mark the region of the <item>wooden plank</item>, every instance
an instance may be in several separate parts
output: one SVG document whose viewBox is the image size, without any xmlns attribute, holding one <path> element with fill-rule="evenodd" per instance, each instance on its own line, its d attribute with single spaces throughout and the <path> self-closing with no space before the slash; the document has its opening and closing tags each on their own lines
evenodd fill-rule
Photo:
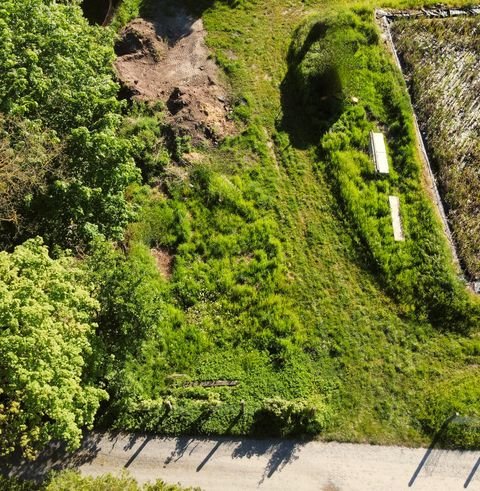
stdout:
<svg viewBox="0 0 480 491">
<path fill-rule="evenodd" d="M 375 166 L 377 172 L 383 174 L 389 174 L 389 170 L 388 157 L 386 148 L 384 135 L 381 133 L 371 131 L 370 136 L 370 150 Z"/>
<path fill-rule="evenodd" d="M 393 229 L 394 233 L 394 237 L 395 241 L 404 241 L 405 239 L 401 221 L 400 214 L 400 202 L 398 197 L 394 196 L 389 196 L 389 200 L 391 211 Z"/>
</svg>

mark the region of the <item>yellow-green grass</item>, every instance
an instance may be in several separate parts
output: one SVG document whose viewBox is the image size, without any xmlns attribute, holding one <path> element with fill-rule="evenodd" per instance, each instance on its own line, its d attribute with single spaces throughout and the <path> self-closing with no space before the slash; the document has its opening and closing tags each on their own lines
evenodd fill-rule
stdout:
<svg viewBox="0 0 480 491">
<path fill-rule="evenodd" d="M 243 135 L 216 150 L 202 149 L 210 173 L 224 177 L 241 189 L 248 206 L 254 206 L 259 219 L 267 219 L 275 224 L 270 235 L 281 242 L 279 275 L 273 288 L 288 312 L 298 320 L 291 340 L 296 347 L 280 369 L 266 359 L 262 350 L 248 345 L 248 332 L 240 339 L 234 334 L 238 313 L 228 312 L 228 301 L 176 306 L 185 313 L 185 321 L 199 338 L 214 337 L 215 342 L 197 341 L 197 351 L 183 364 L 157 361 L 154 342 L 146 341 L 144 364 L 132 359 L 127 366 L 128 376 L 138 381 L 144 399 L 163 397 L 166 392 L 154 389 L 155 370 L 181 370 L 194 379 L 237 378 L 241 380 L 239 388 L 229 392 L 221 389 L 191 396 L 205 398 L 216 392 L 222 404 L 234 409 L 213 411 L 200 426 L 190 426 L 196 431 L 239 434 L 255 430 L 253 411 L 258 409 L 264 399 L 309 400 L 319 394 L 328 405 L 328 423 L 319 434 L 321 438 L 379 443 L 425 444 L 431 436 L 426 407 L 436 403 L 435 387 L 459 376 L 472 381 L 478 374 L 479 340 L 475 332 L 467 336 L 434 327 L 425 319 L 405 315 L 405 308 L 386 293 L 355 232 L 342 212 L 328 175 L 319 168 L 318 145 L 321 137 L 301 132 L 293 137 L 283 126 L 284 107 L 281 87 L 288 71 L 287 54 L 296 28 L 310 16 L 329 16 L 346 9 L 419 6 L 421 2 L 391 2 L 381 5 L 371 2 L 276 0 L 247 0 L 235 2 L 190 1 L 190 8 L 203 17 L 208 34 L 207 42 L 230 82 Z M 220 234 L 217 219 L 214 224 L 204 210 L 206 202 L 195 193 L 188 195 L 192 231 L 201 235 L 209 248 L 207 236 Z M 157 413 L 147 411 L 147 421 L 135 414 L 120 421 L 119 426 L 175 433 L 189 431 L 176 420 L 163 417 L 162 423 L 148 421 Z M 184 279 L 191 273 L 186 259 L 185 269 L 176 271 L 173 288 L 182 291 Z M 247 421 L 243 424 L 235 419 L 240 400 L 246 401 Z M 231 258 L 217 270 L 222 273 L 234 267 L 235 258 Z M 142 228 L 149 218 L 134 229 L 134 236 L 140 240 Z M 190 406 L 177 402 L 181 411 L 192 411 Z M 258 313 L 254 308 L 249 314 L 253 320 Z M 171 396 L 183 400 L 179 390 Z"/>
</svg>

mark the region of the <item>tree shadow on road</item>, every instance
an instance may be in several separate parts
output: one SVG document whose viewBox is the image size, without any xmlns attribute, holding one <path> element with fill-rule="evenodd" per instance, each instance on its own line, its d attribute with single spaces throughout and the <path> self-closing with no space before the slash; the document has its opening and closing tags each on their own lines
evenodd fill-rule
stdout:
<svg viewBox="0 0 480 491">
<path fill-rule="evenodd" d="M 176 462 L 182 458 L 192 443 L 196 443 L 190 450 L 189 454 L 191 455 L 199 444 L 202 443 L 202 439 L 191 437 L 178 437 L 176 440 L 176 446 L 169 457 L 165 460 L 164 464 L 167 465 L 173 462 Z M 213 448 L 198 466 L 196 470 L 200 472 L 216 452 L 223 443 L 227 443 L 232 441 L 231 438 L 225 437 L 221 437 L 214 440 L 216 442 Z M 226 432 L 227 434 L 236 426 L 243 415 L 243 411 L 241 408 L 237 415 L 231 420 Z M 211 416 L 211 411 L 207 411 L 200 416 L 192 425 L 192 429 L 198 428 L 199 421 L 205 421 Z"/>
<path fill-rule="evenodd" d="M 469 420 L 474 418 L 467 418 L 454 414 L 444 421 L 441 427 L 434 436 L 429 446 L 413 474 L 408 484 L 409 488 L 413 486 L 421 471 L 428 468 L 431 473 L 438 464 L 441 454 L 448 443 L 448 434 L 449 426 L 453 423 L 465 424 Z M 467 478 L 464 484 L 464 488 L 468 488 L 477 471 L 480 466 L 480 459 L 478 459 Z"/>
<path fill-rule="evenodd" d="M 0 474 L 9 477 L 14 477 L 19 479 L 40 482 L 47 478 L 48 474 L 52 471 L 58 471 L 70 468 L 76 468 L 93 461 L 97 456 L 100 450 L 99 444 L 103 436 L 102 434 L 92 434 L 88 433 L 84 437 L 81 445 L 79 449 L 72 453 L 68 451 L 65 444 L 56 442 L 52 443 L 33 460 L 26 459 L 18 452 L 6 458 L 0 459 Z"/>
<path fill-rule="evenodd" d="M 269 479 L 277 472 L 281 472 L 286 465 L 290 464 L 299 458 L 299 453 L 305 443 L 291 440 L 272 440 L 247 440 L 239 441 L 237 446 L 232 453 L 232 458 L 268 457 L 268 461 L 261 479 L 259 485 L 263 483 L 265 479 Z"/>
<path fill-rule="evenodd" d="M 195 446 L 190 449 L 190 455 L 200 443 L 199 438 L 189 437 L 177 437 L 176 442 L 175 449 L 171 453 L 165 460 L 164 463 L 166 465 L 179 461 L 185 454 L 189 448 L 192 443 L 196 443 Z"/>
</svg>

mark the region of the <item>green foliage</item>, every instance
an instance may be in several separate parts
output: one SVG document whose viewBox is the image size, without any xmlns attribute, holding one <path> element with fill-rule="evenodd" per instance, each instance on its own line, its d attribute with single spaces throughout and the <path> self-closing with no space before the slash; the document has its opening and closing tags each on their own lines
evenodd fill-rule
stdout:
<svg viewBox="0 0 480 491">
<path fill-rule="evenodd" d="M 49 127 L 62 135 L 70 134 L 71 129 L 83 126 L 92 128 L 107 114 L 118 111 L 119 103 L 116 97 L 118 88 L 112 77 L 113 48 L 112 50 L 112 32 L 87 25 L 79 6 L 71 3 L 64 5 L 48 0 L 29 0 L 26 4 L 8 0 L 0 6 L 0 69 L 2 73 L 0 80 L 0 110 L 9 114 L 20 115 L 32 119 L 40 119 Z"/>
<path fill-rule="evenodd" d="M 310 7 L 338 11 L 338 3 L 273 0 L 269 2 L 251 1 L 233 10 L 228 2 L 188 2 L 203 17 L 213 54 L 232 82 L 235 112 L 243 130 L 214 149 L 195 149 L 201 164 L 190 164 L 174 156 L 179 164 L 153 165 L 149 181 L 155 188 L 136 188 L 130 195 L 140 208 L 137 221 L 128 228 L 125 257 L 111 263 L 99 259 L 94 269 L 122 286 L 109 294 L 102 326 L 117 325 L 109 319 L 124 319 L 125 305 L 136 299 L 127 317 L 146 319 L 134 336 L 119 337 L 121 347 L 106 379 L 113 401 L 100 421 L 118 429 L 180 434 L 261 434 L 320 434 L 329 438 L 384 443 L 426 443 L 434 430 L 420 422 L 427 387 L 476 362 L 477 356 L 468 353 L 474 340 L 456 335 L 443 335 L 429 324 L 437 312 L 436 325 L 447 311 L 430 307 L 463 297 L 451 292 L 451 272 L 446 275 L 445 294 L 435 277 L 422 276 L 435 261 L 441 263 L 429 272 L 434 275 L 449 262 L 442 241 L 427 244 L 423 238 L 433 230 L 434 237 L 441 237 L 428 204 L 421 196 L 419 169 L 408 127 L 411 116 L 400 77 L 394 74 L 379 46 L 370 13 L 322 16 L 316 37 L 308 36 L 315 19 L 300 27 L 287 57 L 289 38 Z M 412 192 L 415 226 L 407 231 L 425 229 L 415 250 L 396 259 L 386 192 Z M 374 116 L 389 128 L 389 150 L 395 166 L 389 180 L 376 181 L 367 153 L 368 131 L 375 126 Z M 164 138 L 149 114 L 146 121 L 134 115 L 130 134 L 146 134 L 145 142 Z M 150 248 L 168 255 L 172 262 L 171 275 L 156 269 Z M 434 287 L 426 310 L 411 289 L 428 298 L 427 286 Z M 201 384 L 222 380 L 237 381 L 233 386 L 205 387 Z M 319 139 L 337 120 L 339 125 L 321 141 L 325 149 L 319 152 Z M 340 189 L 356 197 L 357 201 L 342 199 Z M 339 216 L 339 198 L 350 219 Z M 342 31 L 348 37 L 348 50 L 343 54 Z M 405 269 L 397 291 L 393 278 Z M 320 32 L 327 23 L 331 28 L 328 40 Z M 152 144 L 141 147 L 147 162 Z M 134 280 L 135 276 L 145 279 L 145 291 Z M 328 64 L 339 64 L 330 79 Z M 351 103 L 351 95 L 362 98 L 357 107 Z M 328 51 L 320 50 L 319 41 L 328 43 Z M 341 82 L 328 92 L 329 81 Z M 289 68 L 281 93 L 278 87 Z M 115 350 L 115 335 L 111 336 L 111 350 Z M 122 274 L 104 273 L 119 268 Z M 142 309 L 156 314 L 141 316 Z M 416 259 L 408 269 L 411 253 Z M 467 312 L 470 300 L 464 297 Z"/>
<path fill-rule="evenodd" d="M 120 476 L 115 476 L 111 474 L 106 474 L 98 477 L 82 476 L 77 471 L 63 471 L 52 476 L 49 481 L 41 489 L 45 491 L 69 491 L 73 490 L 77 491 L 199 491 L 199 488 L 185 488 L 178 485 L 167 484 L 162 480 L 158 480 L 153 483 L 148 483 L 141 486 L 134 479 L 125 472 Z"/>
<path fill-rule="evenodd" d="M 47 249 L 39 238 L 18 246 L 12 254 L 0 253 L 0 377 L 3 382 L 0 391 L 0 413 L 1 455 L 7 455 L 19 447 L 26 456 L 32 456 L 36 449 L 52 439 L 65 440 L 72 448 L 80 443 L 82 426 L 91 425 L 100 402 L 106 395 L 104 391 L 87 384 L 83 381 L 84 358 L 90 351 L 90 338 L 94 327 L 93 317 L 98 305 L 85 283 L 86 277 L 78 268 L 72 258 L 66 257 L 55 260 L 49 258 Z"/>
<path fill-rule="evenodd" d="M 478 382 L 480 373 L 478 369 L 473 368 L 470 370 L 455 374 L 449 379 L 435 384 L 427 391 L 426 402 L 419 417 L 421 422 L 429 432 L 434 433 L 438 432 L 438 436 L 445 445 L 461 448 L 469 448 L 476 449 L 480 448 L 480 388 Z"/>
<path fill-rule="evenodd" d="M 467 330 L 477 324 L 478 308 L 471 304 L 463 286 L 456 278 L 442 233 L 420 185 L 420 165 L 415 153 L 415 139 L 409 105 L 405 93 L 399 90 L 399 79 L 386 55 L 378 46 L 378 38 L 369 15 L 345 13 L 334 18 L 311 21 L 297 32 L 297 38 L 292 45 L 290 56 L 293 61 L 297 84 L 306 98 L 305 103 L 315 100 L 314 92 L 324 93 L 323 112 L 317 111 L 322 120 L 318 127 L 321 132 L 323 123 L 330 127 L 320 142 L 320 154 L 332 179 L 334 188 L 346 214 L 355 228 L 370 257 L 371 264 L 379 272 L 389 291 L 401 301 L 407 314 L 414 312 L 415 318 L 426 316 L 435 324 L 452 329 Z M 385 131 L 390 145 L 392 168 L 391 176 L 386 180 L 376 175 L 367 155 L 369 132 L 380 127 Z M 392 193 L 401 197 L 403 223 L 406 233 L 406 243 L 395 243 L 391 228 L 388 198 Z M 350 102 L 353 96 L 360 100 L 358 104 Z M 313 101 L 312 108 L 319 109 Z"/>
<path fill-rule="evenodd" d="M 113 77 L 112 65 L 114 57 L 112 32 L 89 26 L 77 4 L 69 2 L 64 4 L 46 0 L 29 0 L 27 5 L 12 1 L 2 2 L 0 13 L 0 113 L 26 120 L 24 125 L 34 125 L 42 131 L 36 138 L 36 148 L 48 148 L 59 139 L 63 141 L 62 150 L 57 156 L 52 151 L 50 167 L 54 170 L 42 178 L 39 165 L 38 184 L 25 191 L 30 194 L 28 200 L 16 204 L 15 212 L 24 216 L 21 232 L 23 238 L 37 234 L 43 235 L 48 242 L 73 247 L 86 243 L 97 233 L 116 239 L 120 238 L 127 223 L 132 217 L 132 210 L 124 195 L 125 188 L 139 178 L 133 159 L 135 143 L 119 136 L 121 103 L 117 99 L 118 86 Z M 22 147 L 18 146 L 12 149 L 17 159 L 22 159 Z M 7 189 L 9 196 L 14 192 Z"/>
<path fill-rule="evenodd" d="M 0 81 L 2 110 L 19 125 L 16 135 L 3 136 L 5 153 L 35 166 L 34 152 L 42 168 L 45 154 L 55 153 L 51 169 L 18 204 L 29 222 L 23 236 L 42 231 L 49 242 L 77 247 L 89 242 L 82 275 L 71 285 L 70 294 L 86 283 L 93 285 L 97 327 L 91 350 L 85 349 L 67 368 L 108 390 L 111 402 L 102 406 L 98 425 L 171 434 L 320 434 L 329 438 L 387 443 L 425 443 L 453 407 L 467 414 L 468 401 L 478 396 L 469 382 L 443 400 L 426 390 L 479 363 L 474 339 L 458 334 L 475 324 L 471 301 L 463 292 L 448 264 L 449 258 L 430 206 L 423 195 L 411 128 L 411 113 L 402 83 L 380 47 L 370 11 L 326 15 L 350 3 L 307 0 L 188 1 L 184 4 L 203 17 L 212 54 L 230 79 L 239 133 L 214 148 L 195 148 L 199 164 L 188 163 L 182 154 L 191 148 L 188 139 L 178 139 L 165 124 L 161 107 L 116 102 L 117 87 L 112 81 L 113 33 L 86 25 L 75 2 L 28 0 L 28 9 L 9 1 L 0 7 L 0 69 L 10 78 Z M 366 154 L 369 129 L 379 126 L 386 129 L 393 169 L 390 179 L 376 180 Z M 399 192 L 409 242 L 402 246 L 392 242 L 387 195 Z M 115 29 L 138 13 L 146 14 L 155 2 L 126 0 L 119 9 Z M 86 414 L 74 423 L 90 423 L 101 395 L 98 391 Z M 313 6 L 323 14 L 293 32 Z M 76 487 L 79 476 L 59 477 L 62 489 Z M 70 297 L 55 298 L 55 312 L 64 312 Z M 456 329 L 449 336 L 432 328 L 431 322 Z M 82 486 L 117 486 L 110 478 Z M 80 412 L 77 406 L 67 413 L 74 419 Z M 159 254 L 170 261 L 167 269 L 158 259 Z M 122 240 L 113 246 L 101 236 Z M 32 144 L 32 154 L 25 151 L 22 141 Z M 78 335 L 72 347 L 83 341 Z"/>
<path fill-rule="evenodd" d="M 159 105 L 150 107 L 140 103 L 135 103 L 123 123 L 121 134 L 132 143 L 132 152 L 136 163 L 142 173 L 143 181 L 153 185 L 170 161 L 170 154 L 167 149 L 168 140 L 166 136 L 169 128 L 163 121 L 162 105 Z"/>
<path fill-rule="evenodd" d="M 46 190 L 49 175 L 61 174 L 62 170 L 61 162 L 55 162 L 61 151 L 61 144 L 55 133 L 44 129 L 41 123 L 27 120 L 21 118 L 5 117 L 0 116 L 0 227 L 4 230 L 13 230 L 13 234 L 28 225 L 20 214 L 20 209 L 29 203 L 34 194 Z M 0 233 L 0 237 L 4 235 Z"/>
<path fill-rule="evenodd" d="M 140 15 L 141 8 L 145 4 L 145 0 L 123 0 L 119 5 L 116 10 L 114 17 L 111 22 L 110 27 L 113 31 L 117 32 L 129 22 Z"/>
<path fill-rule="evenodd" d="M 117 134 L 119 124 L 119 120 L 112 120 L 110 126 L 98 131 L 89 132 L 85 127 L 73 130 L 66 146 L 67 161 L 66 166 L 68 174 L 64 179 L 55 181 L 46 192 L 35 197 L 24 212 L 34 224 L 29 227 L 44 235 L 53 243 L 65 245 L 72 248 L 80 244 L 88 243 L 99 233 L 106 237 L 120 239 L 129 220 L 133 218 L 133 208 L 126 199 L 125 190 L 128 185 L 138 179 L 138 171 L 131 156 L 132 152 L 132 145 L 127 138 L 119 138 Z"/>
<path fill-rule="evenodd" d="M 105 358 L 97 355 L 97 360 L 106 365 L 103 367 L 104 376 L 108 376 L 108 353 L 113 360 L 117 357 L 123 359 L 127 353 L 135 353 L 135 349 L 147 337 L 154 335 L 154 329 L 163 317 L 163 310 L 162 295 L 165 288 L 155 268 L 152 258 L 147 250 L 139 245 L 134 248 L 128 261 L 121 252 L 114 249 L 111 244 L 101 240 L 96 240 L 92 246 L 92 251 L 86 265 L 89 270 L 91 283 L 95 285 L 96 291 L 96 297 L 101 306 L 98 315 L 99 328 L 97 332 L 98 341 L 102 342 L 106 351 Z"/>
<path fill-rule="evenodd" d="M 29 481 L 25 481 L 14 478 L 10 478 L 0 475 L 0 488 L 5 491 L 39 491 L 39 485 L 33 482 Z"/>
<path fill-rule="evenodd" d="M 330 422 L 331 416 L 329 408 L 322 398 L 319 397 L 309 400 L 287 401 L 280 398 L 275 398 L 266 400 L 261 408 L 255 416 L 255 424 L 259 433 L 269 435 L 282 436 L 282 437 L 302 434 L 315 435 L 321 433 L 327 427 Z"/>
<path fill-rule="evenodd" d="M 86 476 L 82 476 L 79 472 L 71 470 L 52 473 L 46 481 L 40 484 L 28 481 L 23 481 L 13 478 L 7 478 L 0 476 L 0 481 L 1 489 L 5 491 L 110 491 L 200 491 L 200 488 L 185 488 L 179 485 L 168 484 L 160 479 L 152 483 L 148 483 L 141 486 L 125 471 L 119 476 L 115 476 L 111 474 L 107 474 L 96 477 Z"/>
</svg>

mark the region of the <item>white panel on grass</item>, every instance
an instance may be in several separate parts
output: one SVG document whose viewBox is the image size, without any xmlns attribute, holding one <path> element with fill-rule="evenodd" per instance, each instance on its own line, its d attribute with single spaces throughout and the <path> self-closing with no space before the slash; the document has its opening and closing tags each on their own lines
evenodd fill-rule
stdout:
<svg viewBox="0 0 480 491">
<path fill-rule="evenodd" d="M 400 214 L 400 202 L 398 197 L 394 196 L 389 196 L 389 200 L 391 211 L 393 229 L 394 233 L 394 237 L 395 241 L 404 241 L 405 239 L 401 221 Z"/>
<path fill-rule="evenodd" d="M 388 158 L 386 148 L 384 136 L 382 133 L 370 132 L 370 150 L 375 166 L 377 172 L 383 174 L 389 174 L 389 169 Z"/>
</svg>

